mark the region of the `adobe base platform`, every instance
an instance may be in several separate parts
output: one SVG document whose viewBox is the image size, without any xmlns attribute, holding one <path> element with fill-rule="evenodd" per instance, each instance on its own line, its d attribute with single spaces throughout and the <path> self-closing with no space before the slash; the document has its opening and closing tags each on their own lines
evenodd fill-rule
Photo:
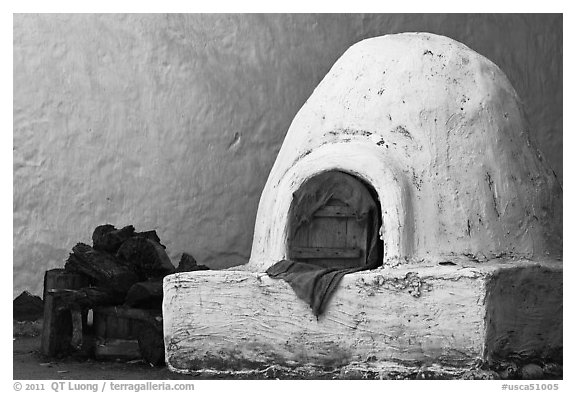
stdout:
<svg viewBox="0 0 576 393">
<path fill-rule="evenodd" d="M 167 365 L 173 372 L 188 373 L 198 369 L 241 370 L 262 368 L 275 365 L 293 367 L 308 366 L 334 368 L 355 364 L 441 365 L 448 367 L 470 367 L 481 362 L 512 357 L 562 361 L 562 263 L 558 261 L 494 261 L 483 263 L 458 263 L 454 265 L 408 265 L 345 275 L 324 313 L 317 319 L 307 304 L 298 298 L 287 282 L 269 278 L 266 274 L 237 270 L 203 271 L 170 275 L 164 279 L 164 329 Z"/>
</svg>

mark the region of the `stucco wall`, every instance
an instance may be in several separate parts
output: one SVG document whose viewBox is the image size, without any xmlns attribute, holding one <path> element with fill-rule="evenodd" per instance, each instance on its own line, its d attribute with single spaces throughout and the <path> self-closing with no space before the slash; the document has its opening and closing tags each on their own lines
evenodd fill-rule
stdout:
<svg viewBox="0 0 576 393">
<path fill-rule="evenodd" d="M 507 75 L 524 103 L 530 125 L 529 135 L 562 180 L 562 16 L 555 15 L 127 15 L 15 15 L 14 20 L 14 295 L 25 289 L 40 294 L 44 269 L 62 266 L 70 249 L 77 241 L 89 242 L 94 226 L 108 222 L 118 226 L 134 224 L 138 230 L 156 229 L 175 264 L 184 250 L 212 268 L 224 268 L 248 261 L 259 197 L 291 120 L 335 61 L 350 45 L 364 38 L 403 31 L 426 31 L 445 35 L 463 43 L 496 63 Z"/>
</svg>

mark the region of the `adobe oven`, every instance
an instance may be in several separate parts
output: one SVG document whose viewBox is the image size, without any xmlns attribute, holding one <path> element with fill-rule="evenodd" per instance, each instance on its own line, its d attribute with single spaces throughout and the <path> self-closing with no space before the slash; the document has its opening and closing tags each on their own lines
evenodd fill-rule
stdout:
<svg viewBox="0 0 576 393">
<path fill-rule="evenodd" d="M 502 71 L 492 62 L 462 44 L 445 37 L 422 33 L 406 33 L 373 38 L 354 45 L 338 60 L 294 118 L 261 195 L 255 226 L 250 260 L 246 265 L 225 270 L 169 275 L 164 282 L 165 339 L 167 362 L 174 371 L 187 372 L 199 367 L 243 368 L 274 364 L 340 366 L 353 362 L 390 361 L 471 365 L 478 361 L 514 355 L 546 358 L 557 356 L 562 347 L 562 191 L 557 179 L 528 139 L 528 126 L 518 96 Z M 280 260 L 304 261 L 324 267 L 355 267 L 369 265 L 375 269 L 345 275 L 323 315 L 316 317 L 286 282 L 269 278 L 265 272 Z"/>
</svg>

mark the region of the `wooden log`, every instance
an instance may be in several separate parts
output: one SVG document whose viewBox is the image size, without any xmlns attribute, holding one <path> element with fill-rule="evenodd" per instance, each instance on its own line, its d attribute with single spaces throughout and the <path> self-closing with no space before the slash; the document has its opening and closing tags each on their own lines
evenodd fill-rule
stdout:
<svg viewBox="0 0 576 393">
<path fill-rule="evenodd" d="M 79 243 L 73 247 L 73 254 L 70 254 L 65 266 L 65 270 L 83 273 L 91 277 L 101 285 L 115 290 L 122 293 L 126 293 L 133 284 L 139 281 L 138 275 L 132 271 L 126 266 L 112 255 L 104 252 L 95 250 L 91 247 L 83 243 Z"/>
<path fill-rule="evenodd" d="M 76 290 L 64 289 L 58 289 L 50 290 L 49 292 L 60 298 L 59 305 L 64 308 L 71 308 L 72 306 L 76 306 L 82 309 L 89 309 L 98 306 L 121 304 L 124 300 L 124 294 L 117 292 L 110 288 L 102 287 L 87 287 Z"/>
<path fill-rule="evenodd" d="M 145 321 L 151 322 L 152 321 L 159 321 L 161 324 L 161 311 L 147 310 L 136 308 L 129 307 L 125 306 L 116 306 L 112 307 L 98 307 L 94 310 L 101 314 L 118 316 L 119 317 Z"/>
<path fill-rule="evenodd" d="M 113 225 L 107 224 L 96 227 L 92 235 L 93 247 L 95 250 L 108 252 L 111 253 L 116 253 L 122 243 L 131 237 L 135 235 L 135 229 L 132 225 L 126 226 L 120 229 L 116 229 Z"/>
<path fill-rule="evenodd" d="M 47 294 L 51 300 L 56 314 L 65 316 L 64 320 L 68 323 L 69 318 L 72 327 L 70 338 L 66 337 L 63 341 L 69 341 L 70 347 L 66 349 L 81 350 L 84 344 L 84 332 L 86 323 L 87 311 L 97 305 L 112 304 L 117 304 L 122 302 L 123 296 L 107 288 L 102 288 L 86 287 L 78 290 L 64 289 L 48 289 Z M 66 332 L 70 331 L 69 327 L 65 326 Z"/>
<path fill-rule="evenodd" d="M 193 268 L 197 266 L 197 262 L 193 256 L 187 253 L 183 253 L 180 260 L 177 269 L 176 267 L 176 272 L 180 272 L 189 271 Z"/>
<path fill-rule="evenodd" d="M 161 280 L 156 280 L 154 281 L 147 281 L 134 284 L 129 290 L 125 298 L 124 304 L 131 307 L 137 307 L 151 309 L 161 309 L 163 294 L 163 285 Z"/>
<path fill-rule="evenodd" d="M 168 274 L 174 273 L 175 269 L 164 249 L 158 242 L 143 237 L 135 236 L 125 241 L 118 250 L 116 256 L 126 264 L 132 267 L 137 273 L 140 279 L 139 281 L 162 278 Z"/>
<path fill-rule="evenodd" d="M 53 356 L 71 351 L 70 343 L 72 336 L 72 316 L 69 310 L 61 309 L 58 298 L 53 295 L 51 291 L 57 289 L 80 288 L 90 284 L 90 278 L 80 273 L 72 273 L 59 268 L 46 271 L 44 279 L 44 319 L 41 343 L 41 352 L 47 356 Z"/>
<path fill-rule="evenodd" d="M 110 312 L 110 310 L 115 310 L 117 307 L 96 307 L 94 310 L 94 328 L 95 336 L 100 339 L 109 339 L 113 338 L 128 339 L 136 339 L 134 332 L 135 328 L 134 320 L 126 316 L 119 315 L 118 313 Z"/>
<path fill-rule="evenodd" d="M 134 342 L 138 347 L 138 353 L 148 362 L 156 366 L 162 365 L 164 361 L 163 323 L 161 310 L 145 310 L 122 306 L 116 307 L 98 307 L 94 309 L 94 315 L 95 333 L 99 342 L 98 352 L 97 356 L 101 358 L 118 357 L 126 359 L 118 349 L 125 348 L 129 353 L 128 357 L 134 357 Z"/>
<path fill-rule="evenodd" d="M 96 336 L 106 338 L 134 338 L 137 327 L 135 323 L 137 321 L 145 322 L 161 330 L 163 322 L 161 310 L 148 310 L 133 308 L 125 306 L 116 306 L 112 307 L 96 307 L 94 310 L 94 316 L 95 332 Z"/>
<path fill-rule="evenodd" d="M 133 225 L 126 226 L 120 229 L 116 229 L 114 225 L 108 224 L 97 226 L 95 229 L 92 236 L 93 244 L 93 248 L 96 250 L 112 253 L 116 253 L 123 242 L 132 237 L 142 237 L 156 242 L 161 245 L 164 249 L 166 248 L 162 243 L 155 230 L 136 232 Z"/>
<path fill-rule="evenodd" d="M 54 297 L 52 293 L 46 293 L 45 300 L 44 319 L 41 346 L 41 352 L 47 356 L 53 356 L 70 353 L 71 349 L 70 343 L 72 336 L 72 319 L 70 311 L 59 306 L 58 299 Z"/>
<path fill-rule="evenodd" d="M 43 297 L 45 299 L 48 291 L 55 289 L 78 289 L 90 286 L 93 282 L 92 278 L 80 272 L 72 272 L 66 269 L 56 268 L 57 269 L 52 269 L 45 272 L 44 280 Z"/>
<path fill-rule="evenodd" d="M 180 260 L 177 269 L 176 267 L 176 272 L 184 272 L 204 270 L 209 270 L 208 266 L 202 265 L 198 265 L 196 260 L 191 254 L 183 253 Z"/>
<path fill-rule="evenodd" d="M 70 343 L 71 347 L 75 350 L 81 349 L 83 344 L 83 315 L 81 307 L 77 306 L 71 306 L 69 309 L 71 314 L 72 324 L 72 337 Z"/>
<path fill-rule="evenodd" d="M 155 230 L 149 230 L 151 231 L 137 232 L 133 236 L 142 237 L 154 241 L 159 244 L 162 248 L 166 249 L 166 246 L 162 244 L 160 239 L 157 234 Z"/>
</svg>

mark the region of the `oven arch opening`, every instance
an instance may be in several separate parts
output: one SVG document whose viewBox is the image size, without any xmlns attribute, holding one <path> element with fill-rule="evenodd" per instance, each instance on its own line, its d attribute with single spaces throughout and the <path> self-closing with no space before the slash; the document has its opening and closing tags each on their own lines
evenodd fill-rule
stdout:
<svg viewBox="0 0 576 393">
<path fill-rule="evenodd" d="M 340 170 L 328 170 L 310 177 L 294 192 L 289 211 L 287 241 L 287 259 L 308 263 L 327 268 L 345 268 L 364 267 L 375 268 L 382 265 L 384 245 L 380 235 L 382 224 L 382 212 L 377 192 L 371 185 L 358 177 Z"/>
<path fill-rule="evenodd" d="M 351 175 L 370 185 L 369 189 L 375 190 L 378 197 L 382 224 L 380 236 L 383 242 L 383 253 L 382 260 L 384 265 L 396 265 L 412 255 L 414 243 L 414 228 L 410 184 L 403 171 L 399 170 L 387 151 L 366 138 L 355 141 L 328 143 L 311 150 L 292 162 L 285 159 L 277 160 L 268 178 L 259 203 L 256 219 L 250 259 L 245 269 L 256 272 L 264 272 L 275 263 L 288 257 L 289 214 L 294 194 L 307 180 L 327 171 L 341 171 Z"/>
</svg>

